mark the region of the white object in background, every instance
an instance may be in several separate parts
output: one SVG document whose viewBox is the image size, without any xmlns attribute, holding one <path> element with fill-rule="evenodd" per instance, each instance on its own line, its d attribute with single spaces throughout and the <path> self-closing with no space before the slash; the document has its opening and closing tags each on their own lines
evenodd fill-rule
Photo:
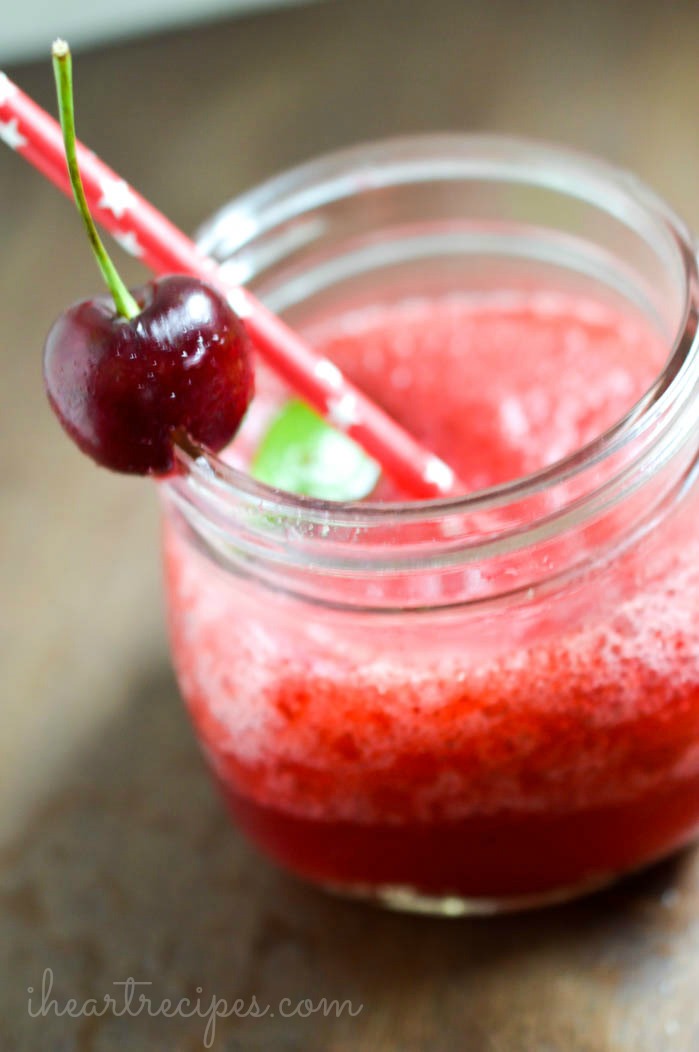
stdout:
<svg viewBox="0 0 699 1052">
<path fill-rule="evenodd" d="M 18 61 L 49 56 L 51 41 L 58 36 L 67 39 L 74 50 L 88 45 L 122 39 L 144 32 L 196 23 L 231 14 L 248 12 L 257 8 L 289 5 L 303 0 L 117 0 L 28 0 L 14 1 L 4 13 L 2 32 L 0 36 L 0 64 L 5 65 Z"/>
</svg>

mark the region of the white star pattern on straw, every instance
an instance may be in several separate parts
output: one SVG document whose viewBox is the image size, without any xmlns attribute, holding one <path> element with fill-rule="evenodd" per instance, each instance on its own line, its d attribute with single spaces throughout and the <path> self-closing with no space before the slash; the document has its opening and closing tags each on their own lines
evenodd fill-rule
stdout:
<svg viewBox="0 0 699 1052">
<path fill-rule="evenodd" d="M 0 106 L 2 106 L 8 102 L 17 91 L 16 87 L 5 74 L 0 72 Z"/>
<path fill-rule="evenodd" d="M 133 204 L 133 194 L 129 186 L 124 180 L 107 177 L 101 177 L 99 181 L 101 196 L 98 202 L 98 207 L 105 210 L 111 211 L 115 218 L 121 219 L 125 213 Z"/>
<path fill-rule="evenodd" d="M 130 231 L 113 235 L 116 242 L 129 254 L 137 258 L 143 256 L 143 249 L 138 240 L 134 232 Z"/>
<path fill-rule="evenodd" d="M 18 122 L 17 118 L 13 118 L 6 122 L 0 121 L 0 138 L 11 148 L 15 150 L 20 149 L 28 144 L 26 139 L 19 130 Z"/>
<path fill-rule="evenodd" d="M 328 401 L 328 420 L 337 427 L 343 430 L 347 430 L 353 425 L 359 422 L 358 402 L 356 397 L 352 392 L 347 392 L 340 397 Z"/>
<path fill-rule="evenodd" d="M 444 491 L 448 490 L 454 483 L 455 477 L 451 468 L 438 457 L 434 456 L 428 459 L 424 472 L 424 477 L 426 481 L 434 484 Z"/>
<path fill-rule="evenodd" d="M 331 389 L 336 391 L 341 389 L 343 385 L 343 378 L 339 369 L 329 360 L 325 358 L 321 358 L 315 365 L 313 371 L 316 378 L 327 385 Z"/>
<path fill-rule="evenodd" d="M 226 296 L 231 309 L 242 319 L 249 316 L 253 313 L 250 302 L 245 292 L 242 288 L 232 288 L 226 290 Z"/>
</svg>

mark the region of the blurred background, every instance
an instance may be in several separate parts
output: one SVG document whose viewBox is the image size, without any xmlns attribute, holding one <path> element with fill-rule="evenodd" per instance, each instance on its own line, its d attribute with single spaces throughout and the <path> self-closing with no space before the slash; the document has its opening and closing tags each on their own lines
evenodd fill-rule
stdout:
<svg viewBox="0 0 699 1052">
<path fill-rule="evenodd" d="M 4 693 L 0 724 L 0 833 L 3 845 L 0 971 L 14 979 L 2 988 L 0 1048 L 117 1049 L 122 1032 L 70 1030 L 66 1021 L 51 1020 L 42 1045 L 26 1016 L 26 987 L 54 953 L 78 993 L 125 975 L 160 976 L 162 997 L 203 979 L 222 995 L 251 982 L 258 995 L 289 975 L 309 997 L 325 975 L 328 996 L 375 996 L 384 1015 L 360 1018 L 362 1042 L 351 1042 L 341 1025 L 273 1032 L 227 1030 L 216 1049 L 436 1049 L 458 1047 L 439 1038 L 443 1025 L 471 1035 L 468 1052 L 696 1051 L 699 1039 L 695 986 L 699 922 L 689 908 L 699 895 L 690 875 L 680 905 L 661 907 L 665 877 L 543 921 L 501 922 L 479 935 L 477 928 L 398 920 L 326 901 L 277 875 L 229 830 L 194 748 L 170 673 L 160 595 L 156 499 L 148 482 L 110 476 L 83 459 L 63 435 L 44 402 L 40 363 L 45 332 L 62 308 L 99 290 L 100 282 L 76 214 L 59 194 L 0 143 L 0 487 L 0 660 Z M 285 167 L 358 140 L 429 130 L 492 130 L 561 141 L 635 170 L 699 230 L 699 5 L 691 0 L 669 4 L 648 0 L 329 0 L 299 4 L 249 0 L 22 0 L 3 14 L 0 63 L 19 85 L 55 113 L 48 49 L 56 33 L 76 44 L 75 78 L 79 137 L 185 230 L 192 231 L 218 204 Z M 175 1039 L 162 1019 L 128 1047 L 196 1049 L 200 1026 Z M 131 284 L 144 277 L 138 265 L 117 251 L 116 258 Z"/>
<path fill-rule="evenodd" d="M 0 45 L 0 62 L 27 61 L 45 54 L 46 41 L 60 35 L 69 39 L 73 50 L 131 38 L 146 33 L 186 26 L 266 7 L 279 7 L 304 0 L 149 0 L 148 4 L 139 0 L 122 0 L 117 4 L 109 0 L 64 0 L 58 5 L 52 0 L 32 0 L 25 4 L 16 4 L 6 13 Z"/>
</svg>

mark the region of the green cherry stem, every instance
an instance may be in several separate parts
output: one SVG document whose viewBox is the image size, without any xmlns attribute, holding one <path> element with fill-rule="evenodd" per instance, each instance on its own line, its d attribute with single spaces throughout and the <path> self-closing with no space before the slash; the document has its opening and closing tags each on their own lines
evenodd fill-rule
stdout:
<svg viewBox="0 0 699 1052">
<path fill-rule="evenodd" d="M 72 61 L 69 45 L 59 38 L 52 46 L 52 61 L 57 91 L 60 122 L 62 130 L 68 171 L 76 204 L 84 224 L 96 261 L 113 298 L 118 313 L 129 320 L 141 313 L 141 309 L 119 275 L 100 238 L 88 207 L 77 158 L 72 75 Z"/>
</svg>

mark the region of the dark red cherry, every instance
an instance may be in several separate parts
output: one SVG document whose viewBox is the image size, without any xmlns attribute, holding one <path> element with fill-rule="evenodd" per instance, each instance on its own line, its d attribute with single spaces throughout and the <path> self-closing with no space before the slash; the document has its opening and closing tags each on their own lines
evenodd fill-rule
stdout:
<svg viewBox="0 0 699 1052">
<path fill-rule="evenodd" d="M 173 431 L 182 429 L 194 442 L 215 452 L 223 448 L 234 436 L 254 392 L 250 342 L 243 324 L 220 293 L 193 277 L 177 275 L 153 281 L 131 292 L 142 311 L 131 319 L 117 313 L 109 295 L 75 304 L 60 316 L 49 332 L 44 351 L 44 374 L 49 401 L 65 429 L 81 449 L 101 465 L 122 472 L 163 475 L 174 468 Z"/>
</svg>

